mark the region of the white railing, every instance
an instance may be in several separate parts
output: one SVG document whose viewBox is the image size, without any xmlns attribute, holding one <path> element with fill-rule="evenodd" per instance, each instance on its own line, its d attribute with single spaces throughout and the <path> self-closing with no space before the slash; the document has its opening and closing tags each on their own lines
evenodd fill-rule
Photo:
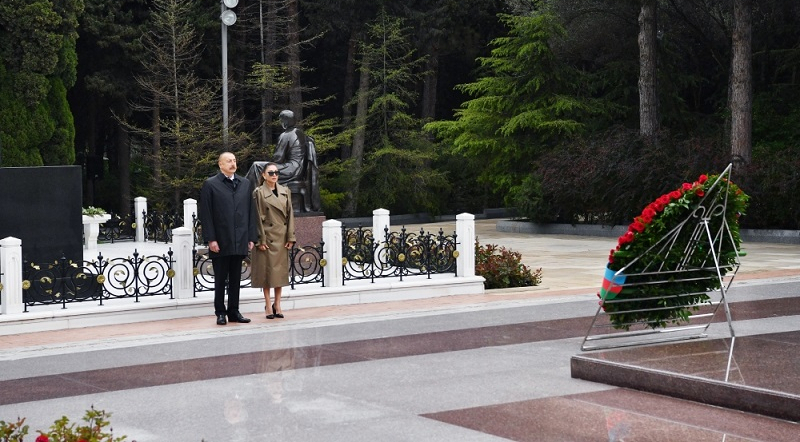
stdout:
<svg viewBox="0 0 800 442">
<path fill-rule="evenodd" d="M 194 236 L 192 220 L 197 211 L 197 200 L 187 198 L 184 202 L 184 226 L 173 230 L 171 249 L 174 253 L 175 271 L 173 278 L 173 296 L 179 299 L 194 297 L 194 267 L 193 262 Z M 22 313 L 24 309 L 23 295 L 22 240 L 12 237 L 0 239 L 0 314 Z M 342 266 L 335 263 L 342 263 L 342 222 L 335 220 L 327 220 L 322 223 L 322 239 L 325 245 L 323 257 L 327 263 L 324 274 L 324 288 L 340 289 L 343 285 Z M 475 256 L 474 243 L 475 229 L 474 214 L 462 213 L 456 217 L 457 254 L 456 263 L 457 269 L 455 277 L 470 278 L 475 276 Z M 145 242 L 144 230 L 143 214 L 147 209 L 147 198 L 140 197 L 135 199 L 136 225 L 136 242 Z M 384 209 L 378 209 L 373 212 L 373 232 L 383 232 L 385 228 L 391 230 L 389 211 Z M 89 244 L 84 246 L 91 251 L 93 244 Z M 86 235 L 91 239 L 95 235 Z M 376 240 L 381 236 L 376 234 Z"/>
</svg>

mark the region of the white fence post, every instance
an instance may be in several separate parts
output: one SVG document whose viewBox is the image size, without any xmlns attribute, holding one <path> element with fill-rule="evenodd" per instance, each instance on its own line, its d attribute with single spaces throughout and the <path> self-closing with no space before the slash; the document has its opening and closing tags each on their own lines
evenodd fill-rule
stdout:
<svg viewBox="0 0 800 442">
<path fill-rule="evenodd" d="M 144 197 L 136 197 L 134 200 L 134 217 L 136 225 L 135 232 L 135 242 L 145 242 L 144 231 L 144 217 L 143 213 L 147 213 L 147 199 Z"/>
<path fill-rule="evenodd" d="M 326 287 L 338 287 L 343 285 L 342 276 L 342 223 L 337 220 L 327 220 L 322 223 L 323 229 L 324 252 L 323 257 L 326 261 L 326 265 L 324 269 L 324 283 Z"/>
<path fill-rule="evenodd" d="M 22 313 L 24 310 L 22 291 L 22 255 L 21 240 L 10 236 L 0 240 L 0 283 L 3 287 L 0 291 L 0 313 L 5 314 L 11 314 Z"/>
<path fill-rule="evenodd" d="M 197 210 L 197 200 L 191 198 L 184 200 L 184 205 L 183 216 L 184 222 L 183 226 L 190 229 L 194 228 L 193 222 L 193 217 L 199 217 Z"/>
<path fill-rule="evenodd" d="M 173 277 L 173 296 L 177 299 L 185 299 L 193 297 L 194 274 L 193 247 L 193 235 L 192 230 L 186 227 L 173 229 L 172 246 L 174 263 L 173 266 L 175 273 Z"/>
<path fill-rule="evenodd" d="M 372 228 L 373 240 L 377 247 L 373 257 L 373 261 L 375 265 L 380 266 L 381 261 L 380 256 L 383 250 L 381 247 L 385 239 L 385 228 L 391 233 L 391 228 L 390 211 L 386 209 L 381 208 L 373 210 L 373 224 Z"/>
<path fill-rule="evenodd" d="M 457 250 L 459 254 L 456 260 L 458 277 L 470 277 L 475 276 L 475 215 L 468 213 L 463 213 L 456 216 L 456 220 Z"/>
</svg>

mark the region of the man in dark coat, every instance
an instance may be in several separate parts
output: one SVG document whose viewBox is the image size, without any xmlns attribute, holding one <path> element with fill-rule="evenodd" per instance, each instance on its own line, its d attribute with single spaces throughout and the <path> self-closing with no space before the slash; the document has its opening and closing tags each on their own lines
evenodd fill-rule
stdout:
<svg viewBox="0 0 800 442">
<path fill-rule="evenodd" d="M 250 322 L 249 318 L 244 318 L 239 311 L 239 299 L 242 262 L 252 248 L 257 238 L 255 219 L 250 191 L 250 184 L 246 178 L 236 175 L 237 165 L 235 155 L 230 152 L 225 152 L 220 155 L 218 163 L 221 172 L 205 181 L 200 192 L 199 215 L 203 237 L 208 244 L 215 280 L 215 313 L 218 325 L 225 325 L 227 321 L 245 323 Z M 227 287 L 228 307 L 225 307 L 225 293 Z"/>
</svg>

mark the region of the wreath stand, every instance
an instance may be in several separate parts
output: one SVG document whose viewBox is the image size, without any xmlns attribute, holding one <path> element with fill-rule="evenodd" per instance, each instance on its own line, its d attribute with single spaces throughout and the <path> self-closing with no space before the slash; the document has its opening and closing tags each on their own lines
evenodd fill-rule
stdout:
<svg viewBox="0 0 800 442">
<path fill-rule="evenodd" d="M 615 348 L 701 338 L 707 337 L 706 332 L 719 308 L 723 306 L 731 338 L 725 380 L 729 377 L 735 337 L 727 296 L 727 292 L 739 268 L 739 254 L 726 218 L 727 201 L 731 164 L 716 179 L 704 196 L 690 211 L 688 216 L 653 245 L 621 269 L 606 277 L 610 282 L 609 290 L 605 290 L 593 320 L 581 346 L 582 351 Z M 682 283 L 694 283 L 712 278 L 718 279 L 719 288 L 705 293 L 711 298 L 699 304 L 680 302 L 676 305 L 657 307 L 640 307 L 636 304 L 670 298 L 677 299 L 703 293 L 674 291 Z M 624 323 L 625 330 L 615 329 L 610 319 L 615 315 L 648 313 L 682 308 L 690 309 L 688 321 L 668 321 L 659 325 L 645 319 Z M 617 293 L 642 284 L 656 285 L 671 294 L 658 297 L 614 299 Z M 736 253 L 732 264 L 720 264 L 720 255 L 724 244 Z M 602 306 L 625 303 L 626 309 L 606 312 Z M 675 265 L 668 269 L 664 261 L 667 256 L 680 256 Z M 636 273 L 626 273 L 635 263 L 641 271 Z M 701 265 L 689 265 L 693 262 Z"/>
</svg>

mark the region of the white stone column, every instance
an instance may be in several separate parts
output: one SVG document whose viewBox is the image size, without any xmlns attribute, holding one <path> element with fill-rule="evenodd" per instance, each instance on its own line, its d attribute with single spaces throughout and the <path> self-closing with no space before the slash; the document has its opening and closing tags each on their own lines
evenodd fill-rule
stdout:
<svg viewBox="0 0 800 442">
<path fill-rule="evenodd" d="M 84 259 L 93 260 L 97 257 L 98 252 L 97 245 L 97 241 L 99 234 L 99 225 L 109 221 L 112 215 L 106 214 L 104 215 L 82 215 L 82 220 L 84 231 Z"/>
<path fill-rule="evenodd" d="M 459 254 L 456 260 L 458 277 L 470 277 L 475 276 L 475 215 L 467 213 L 463 213 L 456 216 L 456 220 L 457 250 Z"/>
<path fill-rule="evenodd" d="M 184 222 L 183 226 L 190 229 L 194 229 L 193 222 L 193 217 L 199 217 L 197 209 L 197 200 L 191 198 L 184 200 L 184 205 L 183 216 Z"/>
<path fill-rule="evenodd" d="M 193 290 L 194 280 L 193 243 L 193 234 L 191 229 L 186 227 L 173 229 L 172 247 L 174 263 L 173 266 L 175 273 L 173 277 L 173 296 L 177 299 L 184 299 L 191 298 L 195 295 Z"/>
<path fill-rule="evenodd" d="M 338 287 L 343 285 L 342 276 L 342 223 L 337 220 L 327 220 L 322 223 L 323 231 L 324 250 L 323 257 L 326 262 L 324 269 L 324 283 L 326 287 Z"/>
<path fill-rule="evenodd" d="M 22 313 L 24 310 L 22 291 L 22 255 L 21 240 L 10 236 L 0 240 L 0 284 L 2 284 L 2 290 L 0 290 L 0 313 L 5 314 L 11 314 Z"/>
<path fill-rule="evenodd" d="M 134 217 L 136 226 L 135 229 L 135 242 L 145 242 L 144 233 L 144 217 L 143 213 L 147 213 L 147 199 L 144 197 L 136 197 L 134 200 Z"/>
<path fill-rule="evenodd" d="M 379 266 L 381 261 L 380 255 L 384 249 L 381 246 L 385 239 L 385 229 L 390 229 L 387 231 L 391 232 L 391 228 L 390 211 L 386 209 L 381 208 L 373 210 L 373 224 L 372 228 L 373 240 L 377 247 L 373 259 L 375 265 Z"/>
</svg>

